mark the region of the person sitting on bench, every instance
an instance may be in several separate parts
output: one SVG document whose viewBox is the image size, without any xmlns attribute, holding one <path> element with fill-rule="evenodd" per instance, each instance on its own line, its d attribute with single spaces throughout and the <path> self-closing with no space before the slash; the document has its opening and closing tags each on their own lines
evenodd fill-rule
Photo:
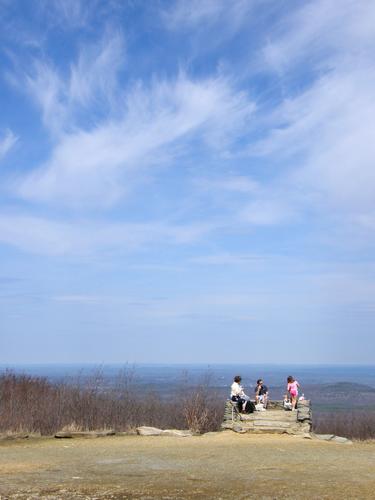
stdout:
<svg viewBox="0 0 375 500">
<path fill-rule="evenodd" d="M 268 389 L 266 385 L 264 383 L 262 379 L 257 379 L 257 384 L 255 388 L 255 398 L 256 404 L 262 403 L 264 408 L 265 409 L 267 405 L 268 397 Z"/>
<path fill-rule="evenodd" d="M 241 411 L 244 413 L 251 412 L 253 411 L 253 404 L 250 400 L 250 397 L 246 395 L 240 383 L 242 379 L 239 375 L 234 377 L 234 381 L 231 386 L 231 400 L 238 403 L 239 409 Z"/>
</svg>

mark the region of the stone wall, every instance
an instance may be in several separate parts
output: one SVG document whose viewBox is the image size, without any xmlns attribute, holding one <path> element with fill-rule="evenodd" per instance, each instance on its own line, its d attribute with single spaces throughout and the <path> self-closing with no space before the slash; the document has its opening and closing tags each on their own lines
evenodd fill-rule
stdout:
<svg viewBox="0 0 375 500">
<path fill-rule="evenodd" d="M 222 426 L 223 429 L 231 429 L 237 432 L 268 433 L 306 434 L 311 432 L 312 424 L 312 420 L 311 405 L 309 400 L 299 401 L 296 411 L 286 411 L 283 407 L 283 401 L 269 401 L 266 411 L 256 411 L 251 414 L 241 414 L 233 408 L 232 402 L 228 400 L 225 406 L 224 418 Z"/>
</svg>

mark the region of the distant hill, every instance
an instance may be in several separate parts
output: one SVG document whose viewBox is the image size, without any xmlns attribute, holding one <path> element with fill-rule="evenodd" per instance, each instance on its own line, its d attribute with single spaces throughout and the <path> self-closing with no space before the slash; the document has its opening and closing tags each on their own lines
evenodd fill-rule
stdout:
<svg viewBox="0 0 375 500">
<path fill-rule="evenodd" d="M 306 385 L 305 388 L 309 390 L 314 389 L 314 393 L 317 389 L 320 392 L 325 392 L 337 394 L 360 393 L 368 393 L 375 394 L 375 388 L 368 385 L 364 384 L 349 382 L 339 382 L 331 384 L 311 385 Z"/>
</svg>

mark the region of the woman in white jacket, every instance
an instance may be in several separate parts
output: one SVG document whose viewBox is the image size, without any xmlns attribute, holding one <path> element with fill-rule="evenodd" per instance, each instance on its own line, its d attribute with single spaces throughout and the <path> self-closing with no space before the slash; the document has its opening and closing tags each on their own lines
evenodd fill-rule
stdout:
<svg viewBox="0 0 375 500">
<path fill-rule="evenodd" d="M 240 383 L 242 379 L 239 375 L 238 375 L 234 377 L 234 381 L 231 386 L 231 399 L 232 401 L 236 401 L 242 408 L 242 412 L 246 413 L 248 402 L 250 407 L 254 406 L 249 403 L 250 401 L 250 397 L 246 395 Z"/>
</svg>

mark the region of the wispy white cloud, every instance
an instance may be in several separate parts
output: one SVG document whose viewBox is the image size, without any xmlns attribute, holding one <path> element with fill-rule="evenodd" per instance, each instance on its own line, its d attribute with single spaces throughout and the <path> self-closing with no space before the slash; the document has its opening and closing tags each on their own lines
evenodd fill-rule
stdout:
<svg viewBox="0 0 375 500">
<path fill-rule="evenodd" d="M 265 198 L 267 199 L 263 199 L 256 200 L 247 204 L 246 207 L 241 210 L 240 217 L 243 221 L 256 226 L 266 226 L 275 225 L 288 222 L 295 216 L 294 212 L 288 201 L 274 200 Z"/>
<path fill-rule="evenodd" d="M 368 60 L 373 39 L 366 15 L 372 16 L 373 9 L 357 9 L 350 0 L 344 2 L 343 14 L 351 20 L 341 25 L 333 14 L 335 10 L 333 2 L 305 4 L 282 23 L 264 50 L 266 65 L 279 71 L 296 71 L 305 58 L 316 53 L 311 68 L 322 73 L 299 93 L 293 93 L 272 111 L 258 108 L 245 91 L 239 91 L 230 79 L 219 75 L 194 80 L 182 72 L 175 78 L 154 80 L 148 84 L 139 82 L 125 89 L 120 87 L 118 76 L 126 58 L 124 41 L 119 33 L 104 36 L 97 47 L 83 46 L 66 76 L 49 64 L 39 61 L 27 79 L 29 91 L 40 107 L 45 126 L 54 135 L 54 146 L 48 159 L 31 173 L 17 180 L 16 192 L 25 199 L 42 203 L 74 207 L 111 206 L 129 193 L 148 168 L 166 164 L 198 143 L 212 152 L 225 153 L 233 146 L 257 156 L 265 156 L 281 167 L 277 176 L 261 183 L 246 174 L 197 178 L 194 186 L 207 193 L 241 195 L 244 199 L 232 208 L 231 223 L 269 226 L 298 220 L 297 214 L 306 208 L 321 210 L 333 203 L 355 213 L 350 220 L 368 221 L 372 210 L 375 179 L 372 168 L 374 123 L 373 103 L 375 96 L 371 83 L 375 70 Z M 192 9 L 190 4 L 178 2 L 164 14 L 171 23 L 186 23 L 191 26 L 225 15 L 225 2 L 207 1 Z M 253 143 L 247 132 L 247 125 L 259 119 L 266 137 Z M 249 9 L 250 2 L 239 2 L 234 10 Z M 345 58 L 338 42 L 345 36 Z M 228 228 L 227 220 L 220 224 Z"/>
<path fill-rule="evenodd" d="M 264 256 L 253 254 L 241 254 L 221 253 L 216 254 L 206 255 L 191 258 L 190 261 L 191 263 L 201 265 L 217 266 L 228 265 L 232 266 L 233 265 L 248 266 L 257 265 L 265 261 L 266 257 Z"/>
<path fill-rule="evenodd" d="M 56 137 L 82 126 L 82 114 L 85 113 L 85 127 L 91 127 L 100 119 L 106 119 L 119 103 L 114 101 L 118 82 L 118 74 L 125 62 L 125 51 L 123 39 L 119 32 L 105 35 L 96 45 L 83 45 L 79 53 L 77 62 L 71 64 L 69 72 L 66 76 L 52 64 L 45 60 L 34 60 L 33 68 L 26 74 L 26 88 L 33 99 L 41 110 L 44 124 L 49 131 Z"/>
<path fill-rule="evenodd" d="M 151 243 L 166 243 L 174 245 L 189 244 L 216 229 L 215 225 L 206 223 L 186 224 L 173 224 L 162 221 L 153 221 L 142 223 L 122 223 L 90 221 L 76 221 L 70 222 L 20 214 L 7 214 L 0 215 L 0 242 L 16 247 L 23 251 L 44 255 L 59 256 L 94 256 L 98 254 L 122 253 L 136 250 Z"/>
<path fill-rule="evenodd" d="M 255 2 L 250 0 L 239 0 L 231 3 L 224 0 L 192 0 L 188 2 L 178 0 L 167 9 L 163 11 L 162 16 L 167 27 L 174 30 L 184 28 L 196 28 L 200 25 L 206 26 L 214 23 L 223 18 L 227 20 L 227 27 L 229 22 L 237 27 L 244 22 L 245 16 Z"/>
<path fill-rule="evenodd" d="M 13 147 L 16 143 L 18 139 L 11 130 L 7 129 L 5 132 L 2 136 L 0 134 L 0 161 L 2 160 Z"/>
<path fill-rule="evenodd" d="M 37 61 L 34 66 L 34 74 L 26 77 L 26 87 L 39 107 L 41 108 L 43 121 L 50 131 L 54 133 L 59 133 L 63 124 L 67 121 L 68 115 L 68 110 L 63 102 L 65 90 L 57 72 L 49 65 L 43 62 Z M 19 81 L 15 80 L 17 83 L 19 86 Z"/>
<path fill-rule="evenodd" d="M 52 25 L 57 25 L 61 28 L 66 29 L 70 29 L 74 28 L 78 29 L 86 26 L 92 17 L 93 13 L 97 10 L 98 6 L 97 0 L 91 0 L 90 3 L 80 0 L 39 0 L 37 4 L 41 14 L 48 17 L 49 21 Z"/>
<path fill-rule="evenodd" d="M 55 301 L 65 303 L 75 303 L 79 305 L 82 304 L 89 304 L 96 305 L 107 301 L 109 297 L 105 297 L 97 295 L 77 294 L 73 295 L 58 295 L 51 298 Z"/>
<path fill-rule="evenodd" d="M 100 42 L 90 46 L 83 46 L 79 54 L 77 63 L 71 65 L 71 72 L 69 81 L 67 83 L 67 96 L 72 103 L 78 103 L 86 107 L 91 104 L 98 106 L 98 99 L 104 100 L 108 104 L 116 104 L 111 102 L 118 89 L 118 74 L 121 68 L 125 66 L 126 52 L 123 38 L 121 34 L 116 32 L 106 35 Z"/>
<path fill-rule="evenodd" d="M 220 207 L 223 227 L 264 226 L 270 226 L 295 222 L 298 217 L 298 213 L 304 205 L 296 194 L 292 193 L 289 186 L 279 185 L 277 180 L 267 183 L 263 183 L 253 180 L 251 176 L 237 175 L 212 178 L 203 178 L 195 179 L 194 185 L 201 196 L 205 195 L 214 201 L 216 207 Z"/>
<path fill-rule="evenodd" d="M 167 10 L 163 11 L 163 16 L 166 23 L 169 28 L 174 29 L 181 27 L 181 25 L 190 26 L 195 26 L 203 22 L 211 22 L 221 15 L 225 7 L 224 2 L 212 0 L 204 0 L 202 1 L 194 0 L 188 3 L 180 1 L 177 2 Z"/>
<path fill-rule="evenodd" d="M 353 0 L 341 0 L 339 9 L 335 0 L 306 1 L 298 8 L 281 19 L 263 50 L 263 57 L 269 67 L 281 72 L 295 70 L 297 65 L 308 59 L 308 66 L 304 65 L 303 72 L 314 70 L 320 71 L 329 70 L 345 63 L 357 55 L 361 58 L 366 56 L 371 58 L 374 48 L 374 40 L 375 4 L 370 0 L 365 0 L 359 3 Z"/>
<path fill-rule="evenodd" d="M 153 322 L 162 323 L 172 321 L 196 320 L 202 318 L 214 318 L 215 322 L 228 321 L 253 321 L 256 317 L 248 313 L 248 307 L 255 309 L 265 299 L 243 294 L 229 294 L 204 294 L 197 296 L 187 296 L 168 298 L 162 300 L 153 298 L 143 299 L 132 298 L 127 296 L 122 296 L 86 294 L 66 294 L 53 296 L 52 301 L 62 304 L 82 306 L 83 305 L 92 306 L 119 305 L 127 311 L 127 315 L 143 323 Z"/>
<path fill-rule="evenodd" d="M 149 302 L 146 313 L 142 311 L 142 315 L 146 315 L 159 320 L 204 317 L 210 317 L 214 316 L 219 321 L 224 318 L 230 320 L 244 318 L 245 315 L 254 319 L 251 313 L 256 307 L 265 302 L 265 297 L 260 294 L 232 293 L 204 293 L 193 295 L 180 296 L 163 301 Z"/>
<path fill-rule="evenodd" d="M 122 307 L 126 307 L 130 309 L 135 308 L 135 309 L 148 307 L 156 303 L 160 303 L 160 299 L 155 298 L 147 299 L 134 296 L 125 295 L 101 294 L 103 295 L 86 293 L 67 293 L 56 295 L 51 297 L 51 300 L 56 302 L 70 304 L 76 304 L 79 306 L 82 304 L 91 305 L 95 306 L 99 304 L 104 305 L 121 305 Z"/>
<path fill-rule="evenodd" d="M 226 191 L 238 194 L 253 194 L 257 192 L 260 187 L 259 183 L 249 176 L 239 175 L 230 175 L 230 176 L 210 178 L 198 178 L 194 180 L 194 186 L 200 190 L 205 191 L 221 192 Z"/>
<path fill-rule="evenodd" d="M 367 263 L 362 269 L 360 264 L 352 266 L 347 264 L 343 267 L 336 269 L 331 269 L 324 272 L 317 272 L 309 276 L 310 281 L 319 295 L 319 300 L 323 306 L 328 303 L 340 307 L 350 308 L 351 313 L 355 310 L 360 311 L 370 310 L 375 311 L 375 288 L 373 276 L 374 274 L 373 263 Z"/>
<path fill-rule="evenodd" d="M 257 145 L 257 152 L 282 162 L 287 161 L 296 168 L 286 174 L 288 187 L 283 194 L 292 204 L 295 190 L 304 193 L 306 204 L 313 203 L 318 210 L 334 208 L 344 213 L 370 211 L 374 210 L 375 175 L 373 165 L 375 145 L 372 139 L 375 133 L 375 92 L 371 82 L 375 75 L 375 69 L 353 69 L 344 75 L 336 71 L 323 77 L 304 93 L 283 103 L 279 108 L 279 123 L 284 126 L 274 128 L 267 139 Z"/>
<path fill-rule="evenodd" d="M 175 154 L 177 144 L 181 152 L 194 139 L 219 152 L 231 147 L 232 142 L 244 135 L 244 127 L 254 111 L 254 104 L 245 93 L 236 91 L 224 77 L 215 77 L 202 80 L 192 80 L 182 73 L 176 79 L 167 81 L 156 80 L 149 86 L 137 85 L 131 89 L 123 100 L 114 92 L 109 92 L 119 104 L 118 116 L 112 116 L 94 125 L 89 121 L 79 127 L 76 121 L 73 130 L 59 133 L 56 144 L 49 159 L 25 179 L 21 179 L 18 193 L 29 200 L 86 206 L 92 204 L 105 206 L 114 203 L 128 190 L 136 172 L 147 166 L 164 163 L 167 156 Z M 92 96 L 97 96 L 101 86 L 95 77 L 84 78 L 86 72 L 79 63 L 79 77 L 71 78 L 67 86 L 49 67 L 42 70 L 44 85 L 40 84 L 40 75 L 28 84 L 41 103 L 46 125 L 51 127 L 54 131 L 63 129 L 65 122 L 71 126 L 72 109 L 77 102 L 83 104 Z M 101 73 L 115 57 L 112 50 L 108 49 L 110 56 L 103 57 L 105 63 L 98 64 Z M 111 78 L 111 89 L 115 87 L 114 79 Z M 107 81 L 102 85 L 108 89 Z M 61 92 L 66 98 L 60 99 Z"/>
<path fill-rule="evenodd" d="M 279 180 L 283 185 L 279 198 L 292 212 L 307 208 L 311 212 L 326 213 L 328 217 L 340 217 L 343 224 L 348 224 L 355 219 L 359 222 L 375 209 L 375 172 L 373 167 L 375 123 L 375 91 L 372 82 L 375 76 L 375 67 L 372 54 L 375 48 L 375 7 L 373 2 L 364 1 L 361 5 L 350 0 L 342 1 L 338 10 L 336 1 L 308 2 L 280 23 L 280 32 L 276 32 L 264 50 L 266 65 L 276 70 L 282 79 L 304 77 L 302 90 L 296 93 L 296 88 L 291 86 L 284 100 L 267 115 L 263 122 L 266 129 L 265 138 L 248 146 L 252 155 L 266 156 L 273 164 L 281 166 Z"/>
</svg>

